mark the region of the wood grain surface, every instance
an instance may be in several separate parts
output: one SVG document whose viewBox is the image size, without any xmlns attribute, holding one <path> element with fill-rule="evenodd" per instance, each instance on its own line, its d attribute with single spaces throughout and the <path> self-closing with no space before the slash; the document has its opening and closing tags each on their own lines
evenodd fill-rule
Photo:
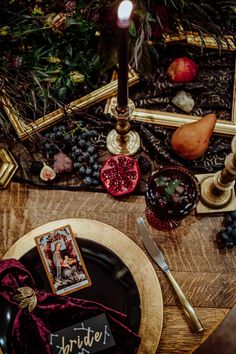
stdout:
<svg viewBox="0 0 236 354">
<path fill-rule="evenodd" d="M 150 227 L 151 232 L 161 248 L 172 273 L 196 310 L 206 330 L 201 335 L 193 333 L 186 320 L 175 295 L 166 277 L 158 268 L 155 263 L 151 261 L 158 277 L 162 290 L 164 306 L 163 328 L 157 353 L 190 353 L 200 345 L 214 330 L 227 314 L 236 302 L 236 249 L 228 250 L 218 250 L 215 243 L 215 235 L 222 227 L 223 215 L 219 214 L 198 216 L 191 213 L 178 228 L 170 232 L 159 232 Z M 0 192 L 0 255 L 3 256 L 11 246 L 15 242 L 25 234 L 37 227 L 54 220 L 69 218 L 85 218 L 99 221 L 112 226 L 121 231 L 146 252 L 138 235 L 135 221 L 137 216 L 144 216 L 145 206 L 144 196 L 127 196 L 117 200 L 105 193 L 98 193 L 43 190 L 12 182 L 7 189 Z"/>
</svg>

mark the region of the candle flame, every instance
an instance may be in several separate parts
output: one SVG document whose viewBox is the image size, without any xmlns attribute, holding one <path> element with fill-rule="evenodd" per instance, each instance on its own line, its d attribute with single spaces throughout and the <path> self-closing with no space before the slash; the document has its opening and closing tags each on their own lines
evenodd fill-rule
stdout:
<svg viewBox="0 0 236 354">
<path fill-rule="evenodd" d="M 132 9 L 133 9 L 133 5 L 131 1 L 127 0 L 125 0 L 121 2 L 118 8 L 118 19 L 123 22 L 124 22 L 128 21 L 131 15 Z"/>
</svg>

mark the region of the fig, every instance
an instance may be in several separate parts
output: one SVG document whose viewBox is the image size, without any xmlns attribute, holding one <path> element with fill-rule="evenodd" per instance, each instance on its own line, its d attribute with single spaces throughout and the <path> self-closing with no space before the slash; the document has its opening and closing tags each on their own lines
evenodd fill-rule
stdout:
<svg viewBox="0 0 236 354">
<path fill-rule="evenodd" d="M 216 114 L 209 114 L 196 121 L 191 123 L 187 123 L 176 129 L 171 138 L 171 146 L 175 153 L 184 159 L 189 160 L 194 160 L 199 158 L 207 151 L 209 144 L 216 122 Z"/>
<path fill-rule="evenodd" d="M 41 168 L 40 177 L 43 181 L 49 181 L 53 180 L 56 176 L 56 174 L 54 170 L 50 167 L 44 163 L 44 165 L 42 169 Z"/>
<path fill-rule="evenodd" d="M 198 65 L 192 60 L 186 57 L 181 57 L 176 59 L 169 65 L 169 66 L 167 70 L 167 74 L 169 78 L 172 82 L 179 83 L 187 83 L 191 82 L 196 78 L 198 71 Z"/>
<path fill-rule="evenodd" d="M 54 162 L 53 167 L 54 171 L 58 174 L 65 172 L 69 173 L 70 172 L 71 172 L 73 168 L 73 164 L 71 159 L 70 158 L 70 157 L 65 154 L 61 152 L 55 155 L 54 156 Z"/>
<path fill-rule="evenodd" d="M 137 186 L 140 179 L 140 170 L 138 162 L 134 158 L 121 154 L 108 158 L 101 169 L 100 174 L 100 178 L 104 186 L 109 193 L 114 196 L 120 196 L 131 193 L 134 191 Z"/>
</svg>

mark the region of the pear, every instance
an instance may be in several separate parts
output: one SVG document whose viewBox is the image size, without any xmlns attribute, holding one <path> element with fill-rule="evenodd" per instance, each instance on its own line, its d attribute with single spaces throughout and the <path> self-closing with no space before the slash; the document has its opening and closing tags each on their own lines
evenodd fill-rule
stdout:
<svg viewBox="0 0 236 354">
<path fill-rule="evenodd" d="M 216 122 L 216 115 L 213 113 L 207 115 L 196 121 L 191 123 L 187 123 L 176 129 L 171 138 L 171 146 L 175 153 L 184 159 L 189 160 L 194 160 L 199 158 L 207 151 L 210 141 Z"/>
</svg>

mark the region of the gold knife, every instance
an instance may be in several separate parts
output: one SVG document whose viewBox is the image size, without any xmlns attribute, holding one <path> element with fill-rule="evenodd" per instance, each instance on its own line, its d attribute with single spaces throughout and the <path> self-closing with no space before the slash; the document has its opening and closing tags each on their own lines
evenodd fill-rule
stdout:
<svg viewBox="0 0 236 354">
<path fill-rule="evenodd" d="M 149 254 L 152 258 L 167 276 L 173 287 L 176 293 L 183 308 L 185 314 L 190 324 L 194 330 L 198 333 L 203 332 L 203 327 L 195 311 L 176 281 L 172 275 L 164 258 L 159 248 L 156 243 L 151 236 L 145 223 L 142 217 L 138 217 L 136 220 L 139 232 L 143 242 Z"/>
</svg>

